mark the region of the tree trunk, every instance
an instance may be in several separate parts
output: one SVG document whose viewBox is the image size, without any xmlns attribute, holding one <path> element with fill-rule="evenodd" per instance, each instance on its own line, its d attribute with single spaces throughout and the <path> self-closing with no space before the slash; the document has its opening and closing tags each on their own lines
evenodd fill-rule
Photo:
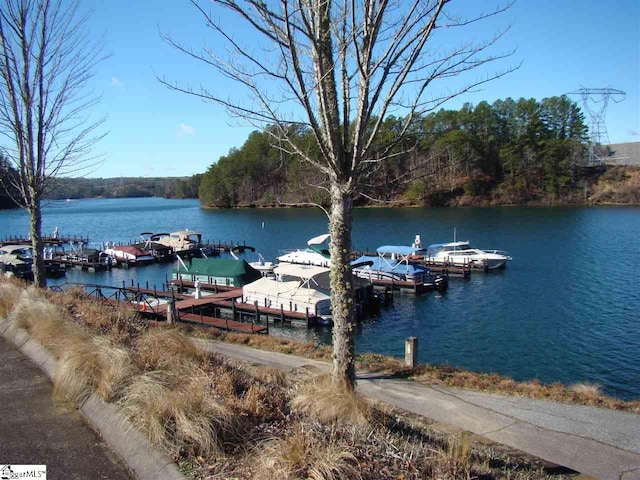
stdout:
<svg viewBox="0 0 640 480">
<path fill-rule="evenodd" d="M 355 383 L 355 344 L 354 339 L 355 329 L 353 307 L 353 288 L 351 266 L 351 243 L 353 196 L 352 192 L 346 192 L 337 185 L 333 185 L 331 192 L 331 212 L 329 222 L 329 226 L 331 237 L 330 249 L 331 261 L 331 294 L 333 322 L 333 360 L 332 379 L 335 384 L 343 384 L 353 390 Z"/>
<path fill-rule="evenodd" d="M 43 249 L 44 245 L 42 240 L 41 231 L 42 217 L 40 199 L 34 199 L 29 209 L 30 217 L 30 233 L 33 251 L 33 262 L 34 284 L 39 287 L 46 287 L 46 280 L 43 253 Z"/>
</svg>

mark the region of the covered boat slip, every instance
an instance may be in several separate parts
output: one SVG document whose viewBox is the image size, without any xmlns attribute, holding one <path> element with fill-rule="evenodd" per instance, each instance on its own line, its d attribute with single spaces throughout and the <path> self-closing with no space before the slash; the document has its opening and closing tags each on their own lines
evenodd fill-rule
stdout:
<svg viewBox="0 0 640 480">
<path fill-rule="evenodd" d="M 197 281 L 209 284 L 224 286 L 240 287 L 259 279 L 263 276 L 245 261 L 241 260 L 221 258 L 192 258 L 190 262 L 181 264 L 174 273 L 174 279 L 179 280 Z"/>
<path fill-rule="evenodd" d="M 282 264 L 275 269 L 276 279 L 268 278 L 262 278 L 243 287 L 242 294 L 244 302 L 248 304 L 255 304 L 269 308 L 302 313 L 309 316 L 328 318 L 331 314 L 331 302 L 329 288 L 329 269 L 316 266 L 289 264 Z"/>
</svg>

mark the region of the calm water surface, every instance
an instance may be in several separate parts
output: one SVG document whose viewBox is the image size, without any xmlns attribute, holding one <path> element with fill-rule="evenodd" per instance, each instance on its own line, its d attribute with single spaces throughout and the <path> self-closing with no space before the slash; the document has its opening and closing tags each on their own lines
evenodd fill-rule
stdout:
<svg viewBox="0 0 640 480">
<path fill-rule="evenodd" d="M 514 258 L 506 270 L 474 275 L 470 281 L 452 278 L 448 293 L 421 296 L 397 295 L 395 305 L 360 326 L 357 338 L 357 350 L 402 356 L 405 337 L 419 336 L 421 362 L 447 363 L 464 368 L 507 375 L 519 380 L 537 378 L 544 382 L 591 382 L 601 384 L 607 393 L 626 399 L 640 398 L 640 281 L 637 275 L 640 256 L 640 207 L 542 208 L 503 207 L 476 209 L 362 209 L 355 211 L 353 242 L 356 249 L 372 249 L 383 244 L 409 244 L 420 233 L 424 244 L 451 241 L 456 227 L 458 239 L 470 240 L 479 247 L 507 249 Z M 52 232 L 57 225 L 61 234 L 87 236 L 93 241 L 130 241 L 143 231 L 173 231 L 186 228 L 202 232 L 204 239 L 247 242 L 268 258 L 274 258 L 282 250 L 305 246 L 307 239 L 326 231 L 326 217 L 315 209 L 208 211 L 200 209 L 196 200 L 144 199 L 87 200 L 53 203 L 43 211 L 43 232 Z M 129 279 L 160 285 L 172 266 L 158 265 L 94 274 L 77 271 L 67 273 L 67 282 L 92 282 L 115 285 Z M 28 233 L 28 217 L 21 211 L 0 211 L 0 236 Z M 330 343 L 330 331 L 323 329 L 310 331 L 288 328 L 276 330 L 281 335 Z"/>
</svg>

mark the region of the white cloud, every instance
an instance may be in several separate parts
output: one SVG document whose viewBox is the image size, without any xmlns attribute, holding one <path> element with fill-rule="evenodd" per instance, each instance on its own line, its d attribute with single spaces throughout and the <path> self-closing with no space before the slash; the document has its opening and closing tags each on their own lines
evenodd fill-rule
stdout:
<svg viewBox="0 0 640 480">
<path fill-rule="evenodd" d="M 185 124 L 180 124 L 178 128 L 180 134 L 185 135 L 189 135 L 191 136 L 195 134 L 195 129 L 193 126 Z"/>
<path fill-rule="evenodd" d="M 111 85 L 121 90 L 124 90 L 124 82 L 123 82 L 119 79 L 117 77 L 113 76 L 112 78 L 111 76 Z"/>
</svg>

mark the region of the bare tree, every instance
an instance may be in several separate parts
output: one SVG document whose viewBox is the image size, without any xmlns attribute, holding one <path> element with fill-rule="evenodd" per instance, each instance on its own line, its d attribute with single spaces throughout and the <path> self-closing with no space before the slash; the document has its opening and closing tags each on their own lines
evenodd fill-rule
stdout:
<svg viewBox="0 0 640 480">
<path fill-rule="evenodd" d="M 357 1 L 305 0 L 211 0 L 212 5 L 230 10 L 250 29 L 252 43 L 256 33 L 261 39 L 250 45 L 246 44 L 241 34 L 219 20 L 197 0 L 190 0 L 226 47 L 227 55 L 221 56 L 216 49 L 196 50 L 184 46 L 165 34 L 164 39 L 183 52 L 211 66 L 223 76 L 236 82 L 250 94 L 245 101 L 202 87 L 198 89 L 161 79 L 167 86 L 225 106 L 232 114 L 257 125 L 271 124 L 277 127 L 269 129 L 277 137 L 273 143 L 313 165 L 327 177 L 331 205 L 329 219 L 333 321 L 333 379 L 352 388 L 355 381 L 354 358 L 355 353 L 352 278 L 350 263 L 353 201 L 364 175 L 374 166 L 399 153 L 402 140 L 422 114 L 431 111 L 450 99 L 480 84 L 505 74 L 504 70 L 458 87 L 448 84 L 448 93 L 436 97 L 430 93 L 435 80 L 449 79 L 507 55 L 493 55 L 487 51 L 504 32 L 481 43 L 464 43 L 444 49 L 436 49 L 435 42 L 451 42 L 451 30 L 477 22 L 504 11 L 509 5 L 464 19 L 448 9 L 449 0 L 361 0 Z M 287 134 L 292 124 L 301 125 L 311 133 L 321 154 L 312 157 Z M 374 141 L 385 119 L 390 114 L 401 114 L 401 127 L 392 141 L 380 148 Z"/>
<path fill-rule="evenodd" d="M 97 127 L 102 124 L 104 119 L 89 121 L 90 110 L 100 98 L 85 89 L 94 67 L 102 58 L 100 45 L 89 40 L 85 29 L 86 17 L 79 15 L 77 0 L 5 0 L 0 6 L 0 133 L 3 137 L 0 146 L 5 157 L 15 166 L 17 173 L 12 182 L 18 194 L 14 200 L 30 214 L 30 233 L 34 254 L 34 268 L 35 284 L 43 287 L 46 283 L 42 251 L 43 247 L 41 231 L 41 203 L 43 194 L 55 176 L 78 175 L 95 165 L 96 158 L 89 156 L 91 148 L 102 137 L 95 134 Z"/>
</svg>

